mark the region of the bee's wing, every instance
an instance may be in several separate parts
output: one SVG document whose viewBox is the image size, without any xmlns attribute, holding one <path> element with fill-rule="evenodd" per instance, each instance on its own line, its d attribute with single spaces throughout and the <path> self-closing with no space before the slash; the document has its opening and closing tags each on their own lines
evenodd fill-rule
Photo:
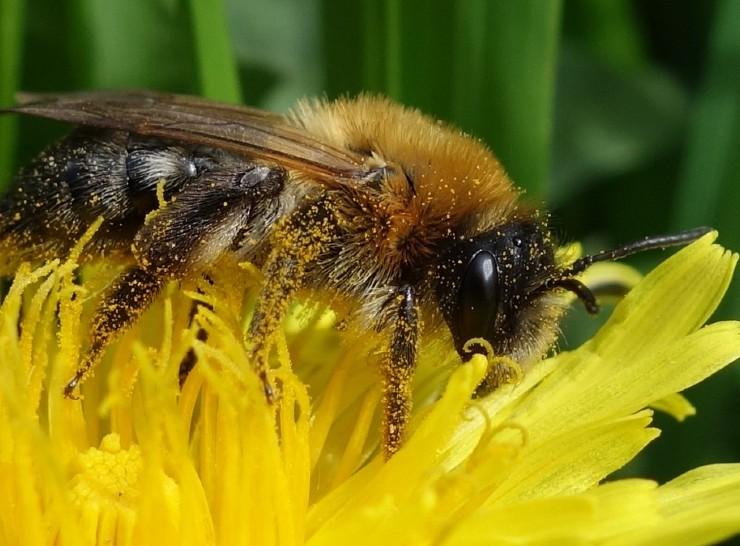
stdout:
<svg viewBox="0 0 740 546">
<path fill-rule="evenodd" d="M 20 105 L 0 112 L 15 112 L 88 126 L 125 130 L 136 134 L 213 147 L 250 157 L 268 159 L 325 181 L 339 182 L 363 179 L 367 174 L 360 157 L 352 152 L 329 145 L 301 130 L 288 124 L 282 116 L 255 109 L 186 96 L 142 91 L 124 91 L 120 92 L 89 92 L 66 94 L 23 94 L 19 96 Z"/>
</svg>

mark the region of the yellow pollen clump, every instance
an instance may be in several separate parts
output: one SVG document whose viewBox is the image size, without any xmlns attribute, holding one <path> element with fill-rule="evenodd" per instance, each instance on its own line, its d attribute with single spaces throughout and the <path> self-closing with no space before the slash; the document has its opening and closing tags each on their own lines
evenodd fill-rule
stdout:
<svg viewBox="0 0 740 546">
<path fill-rule="evenodd" d="M 138 482 L 142 467 L 142 459 L 140 449 L 135 445 L 126 450 L 121 450 L 120 439 L 117 434 L 111 434 L 104 437 L 99 448 L 91 448 L 79 454 L 72 465 L 76 472 L 71 480 L 71 498 L 77 506 L 93 505 L 101 506 L 108 505 L 130 510 L 139 495 Z"/>
</svg>

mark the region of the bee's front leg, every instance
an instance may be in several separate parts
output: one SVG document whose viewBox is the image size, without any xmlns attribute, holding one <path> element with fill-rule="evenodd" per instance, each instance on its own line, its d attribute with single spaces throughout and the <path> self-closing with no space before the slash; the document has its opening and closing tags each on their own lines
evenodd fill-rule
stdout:
<svg viewBox="0 0 740 546">
<path fill-rule="evenodd" d="M 328 199 L 318 199 L 304 205 L 290 215 L 273 233 L 273 248 L 263 269 L 265 280 L 248 332 L 248 343 L 250 347 L 250 361 L 262 384 L 266 400 L 271 403 L 276 397 L 268 375 L 268 360 L 273 335 L 277 330 L 287 310 L 291 297 L 303 285 L 307 272 L 326 249 L 328 244 L 336 238 L 339 230 L 338 222 L 331 203 Z"/>
<path fill-rule="evenodd" d="M 386 459 L 390 458 L 400 448 L 411 411 L 411 383 L 415 366 L 418 342 L 421 329 L 421 322 L 418 305 L 412 287 L 407 285 L 400 288 L 393 301 L 394 309 L 392 319 L 390 345 L 384 360 L 382 369 L 384 382 L 383 391 L 383 451 Z"/>
</svg>

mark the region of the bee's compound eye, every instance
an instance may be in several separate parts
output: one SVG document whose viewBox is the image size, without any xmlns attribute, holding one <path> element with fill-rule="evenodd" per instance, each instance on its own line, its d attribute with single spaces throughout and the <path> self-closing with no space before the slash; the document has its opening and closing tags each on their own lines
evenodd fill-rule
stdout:
<svg viewBox="0 0 740 546">
<path fill-rule="evenodd" d="M 465 270 L 459 291 L 457 303 L 458 331 L 460 339 L 464 342 L 469 339 L 479 337 L 486 338 L 493 328 L 498 308 L 499 290 L 497 268 L 495 257 L 489 251 L 480 251 L 472 259 Z"/>
</svg>

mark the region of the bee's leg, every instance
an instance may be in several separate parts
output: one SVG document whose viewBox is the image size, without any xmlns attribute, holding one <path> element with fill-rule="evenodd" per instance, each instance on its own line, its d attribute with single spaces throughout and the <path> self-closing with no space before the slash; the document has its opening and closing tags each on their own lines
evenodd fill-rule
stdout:
<svg viewBox="0 0 740 546">
<path fill-rule="evenodd" d="M 211 178 L 192 184 L 177 195 L 176 199 L 160 210 L 137 232 L 131 249 L 139 265 L 119 277 L 96 311 L 90 348 L 83 362 L 65 388 L 64 393 L 68 398 L 99 361 L 106 347 L 121 330 L 130 326 L 147 308 L 167 281 L 182 278 L 191 272 L 201 269 L 219 257 L 227 250 L 242 228 L 249 225 L 251 209 L 261 201 L 278 193 L 282 186 L 280 174 L 258 166 L 236 177 L 231 171 L 218 178 L 218 173 L 210 173 Z"/>
<path fill-rule="evenodd" d="M 182 388 L 190 373 L 197 363 L 197 356 L 194 350 L 190 347 L 180 363 L 178 373 L 178 383 L 181 389 Z M 208 339 L 208 334 L 204 329 L 199 328 L 196 333 L 196 339 L 201 342 L 206 342 Z"/>
<path fill-rule="evenodd" d="M 306 205 L 295 211 L 277 228 L 273 238 L 274 247 L 263 269 L 265 279 L 248 332 L 248 341 L 250 345 L 250 360 L 262 384 L 265 396 L 269 403 L 276 397 L 268 376 L 268 358 L 273 334 L 277 331 L 286 312 L 292 295 L 302 286 L 307 268 L 316 260 L 338 233 L 338 224 L 328 201 L 318 200 Z"/>
<path fill-rule="evenodd" d="M 390 458 L 400 447 L 411 410 L 411 383 L 416 361 L 417 349 L 421 326 L 418 306 L 413 289 L 408 285 L 402 287 L 394 300 L 394 311 L 389 351 L 385 357 L 382 370 L 384 382 L 383 391 L 383 451 L 386 459 Z"/>
<path fill-rule="evenodd" d="M 64 396 L 68 398 L 74 398 L 73 393 L 75 389 L 91 372 L 93 368 L 100 359 L 105 349 L 115 335 L 122 330 L 130 326 L 138 317 L 153 301 L 163 285 L 165 278 L 136 267 L 119 276 L 93 319 L 91 344 L 82 363 L 77 369 L 73 377 L 69 380 L 64 389 Z"/>
<path fill-rule="evenodd" d="M 178 373 L 178 377 L 179 387 L 183 386 L 189 374 L 195 366 L 197 362 L 197 356 L 192 346 L 187 352 L 180 363 Z M 203 307 L 213 312 L 213 308 L 210 304 L 203 302 L 193 302 L 190 309 L 189 318 L 189 323 L 192 325 L 199 308 Z M 196 339 L 202 342 L 206 342 L 208 338 L 208 332 L 202 328 L 198 328 L 196 335 Z M 208 283 L 212 285 L 213 281 L 206 275 L 205 278 Z M 199 294 L 203 291 L 198 289 Z"/>
</svg>

